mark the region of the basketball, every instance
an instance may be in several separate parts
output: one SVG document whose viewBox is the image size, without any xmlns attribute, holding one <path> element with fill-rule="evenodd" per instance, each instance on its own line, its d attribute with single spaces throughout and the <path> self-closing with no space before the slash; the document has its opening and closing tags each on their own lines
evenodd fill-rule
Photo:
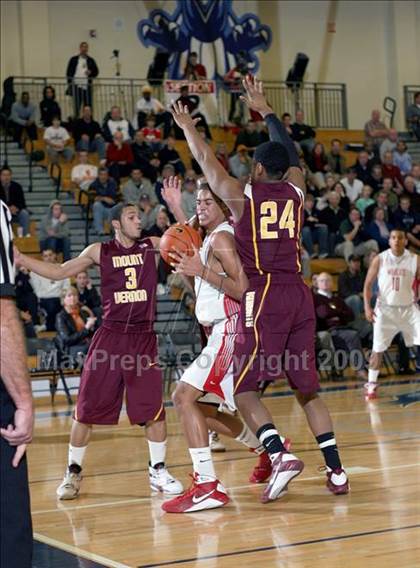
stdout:
<svg viewBox="0 0 420 568">
<path fill-rule="evenodd" d="M 201 237 L 198 231 L 197 231 L 188 225 L 178 223 L 178 224 L 172 226 L 162 235 L 160 242 L 160 253 L 163 259 L 169 264 L 173 262 L 173 260 L 169 255 L 169 253 L 176 249 L 181 252 L 185 252 L 191 257 L 194 253 L 193 246 L 197 248 L 201 248 L 202 241 Z"/>
</svg>

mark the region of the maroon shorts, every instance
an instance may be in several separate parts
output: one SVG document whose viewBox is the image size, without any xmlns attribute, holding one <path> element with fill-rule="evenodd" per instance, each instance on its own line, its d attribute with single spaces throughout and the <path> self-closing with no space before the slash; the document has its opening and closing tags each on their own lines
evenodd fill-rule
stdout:
<svg viewBox="0 0 420 568">
<path fill-rule="evenodd" d="M 131 424 L 143 424 L 152 420 L 162 420 L 165 416 L 162 397 L 162 374 L 157 362 L 157 339 L 155 334 L 149 331 L 132 333 L 123 333 L 119 330 L 108 328 L 103 324 L 95 334 L 91 343 L 82 373 L 77 403 L 74 414 L 75 420 L 87 424 L 118 424 L 125 389 L 126 393 L 126 401 L 127 413 Z"/>
<path fill-rule="evenodd" d="M 235 394 L 254 390 L 258 390 L 258 382 L 265 380 L 274 380 L 286 374 L 291 387 L 305 393 L 315 392 L 319 387 L 318 377 L 315 360 L 315 317 L 312 294 L 299 275 L 264 275 L 251 279 L 249 288 L 242 299 L 240 319 L 237 330 L 234 355 L 234 376 Z"/>
</svg>

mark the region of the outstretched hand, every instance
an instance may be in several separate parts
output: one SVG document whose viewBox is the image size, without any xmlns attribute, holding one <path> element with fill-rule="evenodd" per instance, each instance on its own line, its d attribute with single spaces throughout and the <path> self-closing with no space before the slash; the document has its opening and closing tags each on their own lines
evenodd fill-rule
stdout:
<svg viewBox="0 0 420 568">
<path fill-rule="evenodd" d="M 176 176 L 171 176 L 171 177 L 164 179 L 163 182 L 162 196 L 163 198 L 169 206 L 171 208 L 178 206 L 181 206 L 181 180 Z"/>
<path fill-rule="evenodd" d="M 187 106 L 183 106 L 180 100 L 178 103 L 174 102 L 172 109 L 172 115 L 176 123 L 180 128 L 184 130 L 189 127 L 194 126 L 200 121 L 200 118 L 193 118 L 190 114 Z"/>
<path fill-rule="evenodd" d="M 264 116 L 273 112 L 271 108 L 268 104 L 263 91 L 263 83 L 250 74 L 248 74 L 242 81 L 245 92 L 245 96 L 241 96 L 240 100 L 246 104 L 250 109 L 260 113 L 264 118 Z"/>
</svg>

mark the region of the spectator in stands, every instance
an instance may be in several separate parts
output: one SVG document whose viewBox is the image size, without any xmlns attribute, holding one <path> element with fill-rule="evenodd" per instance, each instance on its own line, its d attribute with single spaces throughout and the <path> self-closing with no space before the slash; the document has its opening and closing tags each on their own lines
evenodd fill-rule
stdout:
<svg viewBox="0 0 420 568">
<path fill-rule="evenodd" d="M 346 171 L 345 159 L 341 152 L 341 141 L 337 139 L 332 139 L 331 144 L 330 152 L 328 155 L 328 161 L 329 171 L 335 174 L 342 176 Z"/>
<path fill-rule="evenodd" d="M 360 211 L 362 218 L 364 218 L 366 209 L 370 206 L 375 204 L 375 200 L 371 197 L 373 192 L 372 188 L 368 185 L 364 185 L 362 189 L 361 196 L 357 199 L 356 204 L 357 209 Z"/>
<path fill-rule="evenodd" d="M 104 120 L 103 129 L 104 136 L 106 141 L 112 143 L 114 134 L 119 131 L 123 134 L 123 142 L 128 141 L 134 137 L 134 130 L 130 122 L 126 119 L 122 117 L 120 107 L 114 105 L 111 109 L 110 113 L 107 113 Z"/>
<path fill-rule="evenodd" d="M 392 179 L 394 184 L 398 184 L 402 186 L 403 185 L 403 181 L 400 170 L 398 167 L 393 164 L 393 152 L 387 151 L 384 155 L 382 167 L 382 172 L 383 178 L 388 177 Z"/>
<path fill-rule="evenodd" d="M 411 200 L 411 205 L 415 211 L 420 211 L 420 193 L 417 192 L 416 186 L 414 178 L 410 175 L 405 177 L 403 189 L 404 189 L 404 195 L 408 195 Z"/>
<path fill-rule="evenodd" d="M 407 150 L 407 146 L 405 142 L 401 140 L 399 140 L 393 153 L 393 164 L 400 169 L 401 174 L 404 176 L 410 173 L 412 166 L 412 159 L 410 155 Z"/>
<path fill-rule="evenodd" d="M 30 282 L 37 297 L 38 296 L 40 308 L 46 312 L 46 331 L 55 331 L 55 322 L 56 316 L 61 309 L 61 302 L 60 300 L 62 291 L 70 286 L 70 280 L 66 279 L 57 281 L 42 277 L 32 271 L 30 278 Z M 50 249 L 45 249 L 42 253 L 42 258 L 44 262 L 57 263 L 57 257 L 55 252 Z"/>
<path fill-rule="evenodd" d="M 420 164 L 413 164 L 410 174 L 414 181 L 416 187 L 417 193 L 419 193 L 420 195 Z"/>
<path fill-rule="evenodd" d="M 229 158 L 229 167 L 231 172 L 233 176 L 241 180 L 244 180 L 248 178 L 251 171 L 252 161 L 247 151 L 247 147 L 243 145 L 239 145 L 237 149 L 235 154 Z"/>
<path fill-rule="evenodd" d="M 74 286 L 70 286 L 63 289 L 61 296 L 62 308 L 56 317 L 57 341 L 63 352 L 71 357 L 75 357 L 79 354 L 86 354 L 93 335 L 97 319 L 89 309 L 85 306 L 80 307 L 78 290 Z"/>
<path fill-rule="evenodd" d="M 329 170 L 328 160 L 322 143 L 316 143 L 309 156 L 307 162 L 307 164 L 314 177 L 315 182 L 318 189 L 325 187 L 325 175 Z"/>
<path fill-rule="evenodd" d="M 21 96 L 21 100 L 13 103 L 11 110 L 10 121 L 10 125 L 12 129 L 14 141 L 18 143 L 19 147 L 22 147 L 21 140 L 23 132 L 24 130 L 32 141 L 37 139 L 37 127 L 35 122 L 36 118 L 36 110 L 35 105 L 30 102 L 29 92 L 23 92 Z"/>
<path fill-rule="evenodd" d="M 420 142 L 420 91 L 414 94 L 414 104 L 410 105 L 407 109 L 406 117 L 410 127 L 412 131 Z"/>
<path fill-rule="evenodd" d="M 363 149 L 358 155 L 355 165 L 353 166 L 356 171 L 357 178 L 362 181 L 363 184 L 369 184 L 371 173 L 372 162 L 369 158 L 369 154 Z"/>
<path fill-rule="evenodd" d="M 92 183 L 98 176 L 98 169 L 95 165 L 88 163 L 89 156 L 87 151 L 79 151 L 78 154 L 78 159 L 79 163 L 72 168 L 71 173 L 71 181 L 78 186 L 81 190 L 87 191 Z"/>
<path fill-rule="evenodd" d="M 388 129 L 384 123 L 380 119 L 380 114 L 379 110 L 373 110 L 371 114 L 371 119 L 366 123 L 364 128 L 365 136 L 366 141 L 372 142 L 374 146 L 379 147 L 382 143 L 388 134 Z"/>
<path fill-rule="evenodd" d="M 297 110 L 295 123 L 291 124 L 292 135 L 292 139 L 299 144 L 304 153 L 307 158 L 312 151 L 315 145 L 315 138 L 316 134 L 315 130 L 304 122 L 304 112 L 301 110 Z"/>
<path fill-rule="evenodd" d="M 333 281 L 331 275 L 325 272 L 320 274 L 317 279 L 318 291 L 313 295 L 316 317 L 316 326 L 317 332 L 324 331 L 329 331 L 335 348 L 344 350 L 347 353 L 353 353 L 358 352 L 360 362 L 364 367 L 365 359 L 358 331 L 350 327 L 354 319 L 354 315 L 351 309 L 343 299 L 333 293 Z M 366 380 L 367 375 L 365 370 L 361 369 L 356 371 L 357 376 Z"/>
<path fill-rule="evenodd" d="M 311 258 L 316 258 L 318 254 L 314 253 L 314 243 L 318 243 L 319 247 L 319 257 L 325 259 L 328 255 L 328 229 L 327 225 L 321 224 L 319 220 L 318 213 L 314 208 L 315 204 L 314 197 L 310 194 L 307 193 L 304 206 L 304 223 L 302 231 L 302 239 L 303 245 Z"/>
<path fill-rule="evenodd" d="M 191 52 L 188 57 L 186 66 L 184 72 L 183 78 L 190 81 L 193 81 L 207 78 L 207 72 L 205 66 L 198 62 L 198 56 L 196 52 Z"/>
<path fill-rule="evenodd" d="M 0 171 L 0 199 L 7 204 L 12 215 L 12 222 L 19 224 L 18 236 L 30 236 L 30 213 L 27 211 L 25 198 L 22 186 L 18 183 L 12 180 L 12 170 L 8 167 L 3 167 Z"/>
<path fill-rule="evenodd" d="M 44 127 L 48 127 L 52 125 L 52 121 L 54 117 L 62 118 L 61 109 L 55 98 L 56 95 L 55 90 L 50 84 L 43 89 L 43 98 L 39 105 L 40 109 L 41 121 Z"/>
<path fill-rule="evenodd" d="M 44 139 L 47 149 L 47 153 L 52 163 L 58 163 L 60 156 L 62 156 L 66 162 L 72 161 L 74 154 L 73 148 L 69 147 L 70 140 L 70 136 L 67 130 L 62 126 L 59 118 L 55 116 L 52 120 L 52 125 L 44 130 Z"/>
<path fill-rule="evenodd" d="M 236 150 L 239 145 L 243 145 L 247 147 L 249 153 L 252 155 L 255 149 L 261 142 L 261 138 L 260 134 L 257 129 L 257 125 L 253 120 L 249 120 L 244 128 L 240 130 L 235 141 L 234 150 Z"/>
<path fill-rule="evenodd" d="M 38 309 L 38 299 L 34 292 L 34 291 L 30 282 L 30 277 L 29 272 L 25 267 L 20 267 L 16 272 L 15 285 L 17 305 L 20 311 L 27 312 L 31 315 L 31 323 L 35 326 L 35 330 L 40 328 L 39 324 Z"/>
<path fill-rule="evenodd" d="M 384 157 L 386 152 L 392 152 L 396 149 L 398 138 L 398 130 L 391 128 L 388 132 L 387 136 L 381 144 L 379 148 L 379 153 L 381 162 L 384 162 Z"/>
<path fill-rule="evenodd" d="M 351 167 L 352 168 L 347 168 L 346 176 L 339 181 L 344 187 L 346 194 L 349 199 L 351 203 L 355 203 L 360 196 L 363 188 L 363 182 L 357 178 L 357 174 L 356 169 Z"/>
<path fill-rule="evenodd" d="M 364 230 L 360 213 L 356 208 L 351 209 L 347 219 L 343 221 L 340 227 L 340 232 L 343 242 L 336 245 L 335 252 L 337 256 L 343 256 L 347 262 L 351 255 L 364 256 L 373 250 L 378 251 L 378 243 L 367 235 Z"/>
<path fill-rule="evenodd" d="M 164 207 L 160 207 L 158 210 L 155 223 L 146 231 L 142 231 L 142 236 L 146 236 L 150 237 L 153 236 L 157 237 L 161 237 L 165 231 L 170 227 L 170 221 L 167 212 Z"/>
<path fill-rule="evenodd" d="M 127 177 L 130 175 L 132 166 L 134 162 L 134 157 L 132 153 L 131 146 L 128 142 L 124 142 L 123 138 L 123 134 L 120 130 L 114 134 L 112 143 L 108 145 L 106 153 L 106 164 L 110 175 L 118 184 L 121 177 Z"/>
<path fill-rule="evenodd" d="M 344 185 L 340 182 L 336 182 L 333 186 L 332 190 L 340 196 L 340 199 L 339 206 L 348 214 L 351 205 L 349 197 L 346 195 L 346 191 Z"/>
<path fill-rule="evenodd" d="M 158 175 L 158 170 L 160 163 L 155 156 L 155 155 L 150 147 L 145 141 L 144 136 L 140 129 L 135 132 L 134 140 L 131 146 L 135 166 L 141 169 L 146 177 L 148 177 L 151 181 L 155 182 Z"/>
<path fill-rule="evenodd" d="M 386 222 L 385 217 L 385 210 L 379 207 L 375 207 L 373 214 L 373 219 L 371 223 L 366 227 L 366 231 L 368 235 L 378 243 L 379 247 L 379 251 L 381 252 L 389 248 L 389 239 L 390 233 L 393 228 L 391 224 Z"/>
<path fill-rule="evenodd" d="M 168 163 L 173 165 L 175 169 L 176 173 L 182 176 L 185 174 L 185 166 L 181 159 L 179 154 L 175 147 L 175 138 L 172 136 L 168 136 L 166 143 L 160 150 L 158 154 L 158 158 L 160 162 L 160 167 L 163 168 Z"/>
<path fill-rule="evenodd" d="M 96 288 L 92 283 L 87 272 L 83 271 L 76 275 L 75 279 L 75 283 L 78 294 L 78 298 L 80 306 L 85 306 L 92 311 L 92 313 L 96 316 L 99 326 L 102 316 L 101 298 Z"/>
<path fill-rule="evenodd" d="M 146 120 L 146 125 L 141 129 L 141 133 L 143 134 L 145 142 L 149 145 L 153 153 L 159 152 L 162 147 L 162 134 L 160 129 L 156 126 L 156 122 L 154 116 L 150 115 Z"/>
<path fill-rule="evenodd" d="M 227 148 L 225 143 L 218 143 L 216 147 L 216 152 L 215 152 L 217 160 L 222 164 L 226 171 L 229 171 L 229 158 Z"/>
<path fill-rule="evenodd" d="M 89 190 L 93 195 L 94 199 L 93 208 L 93 221 L 95 234 L 104 235 L 104 222 L 110 220 L 110 209 L 116 204 L 117 194 L 117 185 L 114 179 L 110 177 L 107 169 L 100 167 L 98 173 L 98 178 L 90 185 Z"/>
<path fill-rule="evenodd" d="M 169 135 L 172 124 L 172 116 L 170 112 L 166 110 L 162 103 L 157 99 L 152 96 L 152 87 L 145 85 L 142 89 L 142 97 L 136 102 L 136 116 L 133 122 L 137 124 L 137 129 L 141 129 L 145 126 L 147 118 L 152 115 L 155 117 L 156 125 L 163 124 L 163 137 L 166 139 Z"/>
<path fill-rule="evenodd" d="M 71 57 L 67 65 L 66 74 L 68 85 L 67 94 L 73 97 L 74 107 L 74 117 L 79 117 L 80 108 L 84 105 L 92 106 L 92 80 L 98 76 L 99 70 L 94 59 L 88 55 L 88 51 L 89 47 L 87 42 L 81 42 L 79 46 L 79 54 Z"/>
<path fill-rule="evenodd" d="M 286 112 L 282 114 L 281 119 L 290 137 L 293 139 L 292 119 L 291 114 Z"/>
<path fill-rule="evenodd" d="M 141 224 L 142 230 L 146 232 L 151 229 L 156 222 L 157 215 L 160 210 L 162 206 L 159 204 L 153 206 L 151 202 L 148 194 L 144 194 L 140 196 L 139 203 Z"/>
<path fill-rule="evenodd" d="M 402 195 L 402 189 L 397 188 L 394 184 L 393 180 L 389 177 L 384 177 L 382 191 L 386 193 L 388 197 L 388 204 L 391 210 L 395 209 L 398 205 L 398 200 L 397 193 Z"/>
<path fill-rule="evenodd" d="M 193 118 L 200 118 L 199 124 L 200 127 L 204 128 L 206 134 L 206 138 L 210 140 L 212 139 L 211 132 L 206 119 L 204 115 L 199 111 L 200 99 L 198 95 L 193 94 L 189 94 L 189 89 L 188 85 L 183 85 L 180 89 L 180 95 L 178 99 L 176 99 L 175 103 L 181 102 L 182 105 L 188 107 L 189 112 Z M 175 134 L 177 139 L 185 139 L 185 137 L 182 130 L 175 124 L 174 126 Z"/>
<path fill-rule="evenodd" d="M 373 219 L 374 210 L 378 207 L 384 210 L 385 214 L 385 219 L 387 222 L 391 220 L 392 216 L 391 209 L 389 205 L 389 195 L 387 191 L 381 190 L 374 196 L 374 204 L 369 205 L 365 210 L 364 221 L 365 225 L 369 224 Z"/>
<path fill-rule="evenodd" d="M 188 220 L 196 214 L 197 184 L 195 178 L 185 178 L 183 186 L 182 197 L 181 195 L 182 208 Z"/>
<path fill-rule="evenodd" d="M 248 73 L 249 69 L 249 65 L 247 53 L 245 50 L 241 50 L 235 57 L 235 66 L 230 69 L 223 77 L 224 84 L 230 95 L 230 107 L 228 117 L 228 122 L 231 123 L 235 120 L 239 123 L 241 120 L 243 114 L 243 110 L 241 105 L 240 98 L 242 91 L 242 80 Z M 237 108 L 239 102 L 239 109 Z"/>
<path fill-rule="evenodd" d="M 363 294 L 364 278 L 361 269 L 361 258 L 355 255 L 351 255 L 349 258 L 346 271 L 340 273 L 338 280 L 338 294 L 346 303 L 351 309 L 355 317 L 357 318 L 362 314 L 364 309 Z"/>
<path fill-rule="evenodd" d="M 40 245 L 41 251 L 46 250 L 51 250 L 56 253 L 63 252 L 63 260 L 66 261 L 71 258 L 70 249 L 70 232 L 67 215 L 63 211 L 62 205 L 59 200 L 53 200 L 50 204 L 47 212 L 42 219 L 39 227 L 40 239 Z"/>
<path fill-rule="evenodd" d="M 346 213 L 339 205 L 340 201 L 340 197 L 335 191 L 331 191 L 328 196 L 327 200 L 329 205 L 321 211 L 318 216 L 320 223 L 328 226 L 329 234 L 329 252 L 332 257 L 334 254 L 335 246 L 340 237 L 340 227 L 342 223 L 346 218 Z"/>
<path fill-rule="evenodd" d="M 382 166 L 378 164 L 374 164 L 372 167 L 369 181 L 369 185 L 373 188 L 373 193 L 375 194 L 382 189 L 383 185 L 383 183 Z"/>
<path fill-rule="evenodd" d="M 394 213 L 393 219 L 396 228 L 406 231 L 408 242 L 420 250 L 420 213 L 411 207 L 411 200 L 409 195 L 404 195 L 400 197 L 400 205 Z"/>
<path fill-rule="evenodd" d="M 153 187 L 151 181 L 144 176 L 142 170 L 136 166 L 134 166 L 131 172 L 130 178 L 122 188 L 123 200 L 128 203 L 139 204 L 140 196 L 146 194 L 147 194 L 153 207 L 157 204 L 157 198 Z"/>
<path fill-rule="evenodd" d="M 93 119 L 92 114 L 92 110 L 90 106 L 86 105 L 83 108 L 81 117 L 74 121 L 73 126 L 73 135 L 75 142 L 77 151 L 97 152 L 100 160 L 105 159 L 105 142 L 101 128 L 98 122 Z"/>
</svg>

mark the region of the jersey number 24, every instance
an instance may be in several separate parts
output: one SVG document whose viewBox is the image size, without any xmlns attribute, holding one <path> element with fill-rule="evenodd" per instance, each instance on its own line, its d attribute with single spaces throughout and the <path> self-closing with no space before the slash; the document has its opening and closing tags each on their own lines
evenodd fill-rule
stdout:
<svg viewBox="0 0 420 568">
<path fill-rule="evenodd" d="M 294 235 L 295 224 L 294 215 L 293 200 L 289 198 L 286 202 L 279 220 L 278 215 L 278 204 L 274 201 L 265 201 L 261 203 L 260 210 L 260 233 L 262 239 L 277 239 L 279 235 L 275 227 L 269 229 L 269 226 L 278 225 L 280 229 L 289 231 L 289 237 L 293 239 Z"/>
</svg>

